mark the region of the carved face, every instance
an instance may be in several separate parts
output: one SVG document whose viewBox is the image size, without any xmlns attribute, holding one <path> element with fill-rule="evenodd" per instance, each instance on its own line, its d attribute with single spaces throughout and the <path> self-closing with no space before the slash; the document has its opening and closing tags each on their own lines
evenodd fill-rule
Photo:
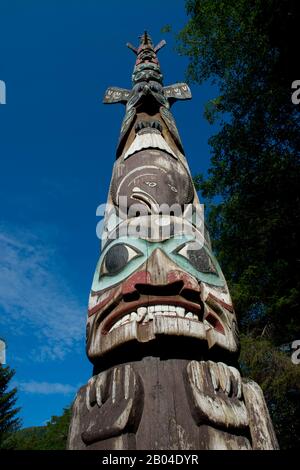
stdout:
<svg viewBox="0 0 300 470">
<path fill-rule="evenodd" d="M 145 96 L 150 95 L 157 101 L 158 105 L 169 107 L 168 99 L 165 97 L 162 85 L 157 81 L 153 81 L 150 76 L 152 72 L 147 69 L 143 71 L 139 72 L 138 76 L 141 76 L 145 80 L 140 80 L 133 88 L 130 94 L 126 107 L 127 113 L 133 106 L 137 107 L 144 103 Z"/>
<path fill-rule="evenodd" d="M 217 261 L 206 243 L 201 243 L 201 237 L 194 229 L 189 231 L 186 221 L 172 217 L 146 216 L 137 219 L 144 229 L 138 238 L 131 236 L 131 221 L 124 223 L 128 230 L 119 231 L 120 237 L 108 242 L 100 257 L 96 270 L 91 291 L 89 307 L 87 352 L 92 362 L 118 346 L 131 341 L 148 342 L 162 335 L 190 337 L 199 340 L 199 349 L 204 341 L 209 347 L 218 346 L 234 353 L 238 349 L 237 341 L 236 322 L 226 282 Z"/>
<path fill-rule="evenodd" d="M 233 354 L 238 350 L 236 321 L 226 282 L 208 241 L 201 237 L 200 226 L 193 218 L 200 206 L 192 181 L 175 122 L 169 107 L 178 99 L 190 99 L 190 91 L 185 84 L 163 87 L 160 69 L 153 46 L 147 36 L 137 52 L 138 57 L 133 74 L 133 87 L 128 96 L 125 117 L 123 121 L 117 153 L 118 159 L 114 166 L 108 203 L 113 207 L 111 215 L 106 217 L 102 239 L 104 246 L 96 270 L 90 296 L 87 329 L 87 350 L 89 358 L 93 362 L 128 342 L 147 343 L 169 336 L 190 338 L 199 343 L 199 348 L 222 348 Z M 192 206 L 192 218 L 187 219 L 185 205 Z M 121 199 L 126 199 L 126 210 L 122 210 Z M 132 206 L 139 206 L 140 211 L 132 210 Z M 169 212 L 162 211 L 161 206 L 167 207 Z"/>
<path fill-rule="evenodd" d="M 142 60 L 142 62 L 136 65 L 132 76 L 133 85 L 134 85 L 140 82 L 147 81 L 154 81 L 162 83 L 163 77 L 160 70 L 160 66 L 159 65 L 157 60 L 157 62 L 153 61 L 143 62 Z"/>
<path fill-rule="evenodd" d="M 158 60 L 156 54 L 153 49 L 152 47 L 143 47 L 139 49 L 139 53 L 136 61 L 136 65 L 138 65 L 141 63 L 153 63 L 158 64 Z"/>
<path fill-rule="evenodd" d="M 116 164 L 111 186 L 111 193 L 114 204 L 118 207 L 120 197 L 126 197 L 128 202 L 128 206 L 138 203 L 143 205 L 151 211 L 154 205 L 159 206 L 167 205 L 169 207 L 175 204 L 181 206 L 189 203 L 193 200 L 194 192 L 193 185 L 190 177 L 184 165 L 177 159 L 167 153 L 172 151 L 158 131 L 158 134 L 148 133 L 137 136 L 132 145 L 126 153 L 124 161 L 118 160 Z M 153 148 L 147 148 L 152 144 Z M 163 150 L 159 149 L 160 144 Z M 144 147 L 147 150 L 140 150 Z"/>
</svg>

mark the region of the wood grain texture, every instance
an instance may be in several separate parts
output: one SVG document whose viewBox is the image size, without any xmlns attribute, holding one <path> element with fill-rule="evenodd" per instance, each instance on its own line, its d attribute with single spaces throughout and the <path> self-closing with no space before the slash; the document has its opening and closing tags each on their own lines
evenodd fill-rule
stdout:
<svg viewBox="0 0 300 470">
<path fill-rule="evenodd" d="M 69 434 L 68 449 L 98 450 L 103 449 L 177 450 L 274 449 L 278 448 L 276 439 L 261 390 L 254 382 L 242 382 L 239 372 L 233 367 L 211 361 L 193 361 L 174 359 L 162 360 L 158 357 L 146 357 L 139 361 L 112 368 L 93 377 L 86 386 L 80 390 L 73 406 L 73 415 Z"/>
</svg>

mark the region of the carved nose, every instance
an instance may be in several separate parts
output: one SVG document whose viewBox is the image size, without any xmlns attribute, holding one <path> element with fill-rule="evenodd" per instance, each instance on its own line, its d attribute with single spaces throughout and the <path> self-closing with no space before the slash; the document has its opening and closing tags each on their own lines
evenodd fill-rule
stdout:
<svg viewBox="0 0 300 470">
<path fill-rule="evenodd" d="M 155 249 L 145 263 L 141 266 L 140 270 L 128 278 L 122 285 L 122 291 L 124 298 L 131 297 L 136 294 L 153 295 L 178 295 L 182 289 L 184 284 L 182 280 L 174 277 L 174 279 L 170 277 L 171 273 L 179 268 L 167 257 L 161 249 Z"/>
<path fill-rule="evenodd" d="M 152 285 L 164 285 L 168 283 L 168 273 L 176 268 L 176 264 L 171 261 L 165 254 L 162 250 L 158 248 L 159 249 L 155 249 L 147 261 L 147 270 L 150 275 Z"/>
<path fill-rule="evenodd" d="M 181 295 L 192 300 L 199 297 L 200 287 L 198 281 L 187 272 L 183 270 L 165 254 L 160 248 L 155 249 L 144 265 L 124 282 L 122 286 L 122 291 L 124 298 L 131 297 L 137 294 L 166 296 L 167 295 Z"/>
<path fill-rule="evenodd" d="M 155 249 L 147 261 L 145 266 L 147 275 L 144 282 L 138 282 L 135 284 L 135 288 L 138 293 L 144 295 L 154 295 L 159 296 L 178 295 L 182 289 L 184 284 L 182 280 L 174 279 L 175 280 L 169 278 L 170 273 L 175 271 L 173 270 L 179 268 L 170 260 L 161 249 Z"/>
<path fill-rule="evenodd" d="M 182 270 L 160 249 L 155 249 L 147 262 L 147 275 L 148 281 L 144 283 L 136 283 L 135 288 L 140 294 L 153 295 L 181 295 L 192 300 L 199 297 L 200 288 L 198 281 L 189 274 L 189 273 Z"/>
</svg>

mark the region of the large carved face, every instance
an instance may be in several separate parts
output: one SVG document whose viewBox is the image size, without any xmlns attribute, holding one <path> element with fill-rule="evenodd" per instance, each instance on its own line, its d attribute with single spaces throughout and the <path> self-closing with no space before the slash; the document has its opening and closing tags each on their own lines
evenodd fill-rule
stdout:
<svg viewBox="0 0 300 470">
<path fill-rule="evenodd" d="M 199 347 L 220 347 L 232 353 L 236 352 L 238 347 L 237 340 L 236 321 L 227 285 L 219 265 L 206 242 L 194 227 L 185 220 L 174 217 L 158 216 L 144 216 L 124 222 L 118 229 L 118 238 L 113 237 L 106 245 L 100 257 L 96 270 L 90 295 L 89 312 L 87 331 L 87 350 L 89 358 L 94 362 L 119 346 L 132 341 L 146 343 L 165 336 L 183 336 L 199 340 Z"/>
<path fill-rule="evenodd" d="M 172 151 L 158 131 L 158 134 L 138 134 L 133 144 L 126 153 L 124 161 L 118 160 L 116 163 L 112 180 L 111 189 L 112 200 L 116 207 L 120 207 L 120 198 L 126 198 L 129 207 L 134 204 L 144 205 L 151 212 L 157 207 L 161 207 L 165 206 L 170 207 L 176 205 L 182 206 L 188 204 L 193 200 L 194 194 L 194 190 L 192 182 L 186 169 L 182 163 L 171 154 Z M 141 149 L 143 145 L 148 145 L 146 137 L 150 136 L 148 141 L 152 142 L 153 148 Z M 160 150 L 159 145 L 163 146 L 160 142 L 164 143 L 164 148 Z"/>
<path fill-rule="evenodd" d="M 122 125 L 117 154 L 118 158 L 114 166 L 109 195 L 109 203 L 114 208 L 111 217 L 106 217 L 102 238 L 103 248 L 96 270 L 90 296 L 87 326 L 87 354 L 93 363 L 113 352 L 122 351 L 119 347 L 131 343 L 138 347 L 141 343 L 160 343 L 167 337 L 184 337 L 203 349 L 222 348 L 233 354 L 238 350 L 236 320 L 226 282 L 208 241 L 201 233 L 201 225 L 193 220 L 200 206 L 192 181 L 175 122 L 170 109 L 171 104 L 179 99 L 191 99 L 190 91 L 186 83 L 163 87 L 160 69 L 155 52 L 160 46 L 154 47 L 145 33 L 139 50 L 135 50 L 138 56 L 133 74 L 133 87 L 127 97 L 126 114 Z M 186 205 L 191 207 L 191 218 L 187 217 Z M 131 209 L 137 204 L 141 209 L 132 214 Z M 121 198 L 126 199 L 126 210 L 122 209 Z M 168 207 L 169 212 L 161 209 L 162 204 Z"/>
</svg>

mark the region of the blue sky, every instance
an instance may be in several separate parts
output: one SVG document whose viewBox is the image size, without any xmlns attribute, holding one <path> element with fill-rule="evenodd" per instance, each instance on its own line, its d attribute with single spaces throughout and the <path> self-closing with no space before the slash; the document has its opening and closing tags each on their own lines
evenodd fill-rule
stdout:
<svg viewBox="0 0 300 470">
<path fill-rule="evenodd" d="M 154 0 L 150 2 L 114 0 L 110 2 L 95 0 L 0 0 L 0 80 L 6 81 L 7 103 L 0 106 L 1 197 L 0 202 L 0 334 L 7 342 L 7 363 L 16 370 L 15 381 L 19 388 L 18 401 L 24 426 L 43 425 L 53 414 L 60 414 L 64 406 L 70 404 L 78 387 L 90 378 L 92 368 L 84 352 L 84 337 L 88 295 L 99 252 L 99 241 L 96 236 L 96 207 L 106 201 L 118 136 L 124 109 L 121 105 L 102 106 L 102 98 L 106 88 L 111 85 L 130 88 L 134 54 L 124 46 L 128 41 L 136 45 L 140 34 L 147 29 L 156 43 L 165 38 L 168 44 L 159 54 L 165 85 L 184 80 L 187 59 L 176 54 L 172 34 L 161 34 L 160 29 L 170 23 L 177 32 L 187 21 L 183 0 Z M 214 89 L 206 85 L 201 87 L 192 86 L 193 101 L 175 104 L 173 110 L 192 173 L 205 172 L 209 164 L 208 138 L 216 130 L 203 119 L 203 104 L 216 95 Z"/>
</svg>

